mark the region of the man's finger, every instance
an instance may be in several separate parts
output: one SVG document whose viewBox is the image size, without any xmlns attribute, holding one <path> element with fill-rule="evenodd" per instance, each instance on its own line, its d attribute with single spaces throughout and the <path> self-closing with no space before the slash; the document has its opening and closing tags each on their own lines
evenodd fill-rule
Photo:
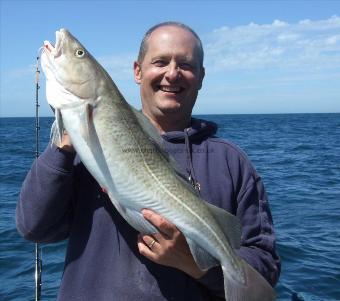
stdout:
<svg viewBox="0 0 340 301">
<path fill-rule="evenodd" d="M 144 240 L 140 234 L 138 237 L 137 245 L 140 253 L 140 254 L 151 260 L 155 262 L 156 258 L 156 254 L 154 253 L 152 249 L 150 249 L 155 247 L 155 245 L 151 246 L 151 248 L 150 247 L 149 248 L 147 244 Z M 151 242 L 149 240 L 149 245 L 151 245 Z M 154 243 L 156 244 L 156 242 Z"/>
<path fill-rule="evenodd" d="M 151 210 L 147 209 L 143 209 L 142 211 L 143 217 L 154 225 L 161 232 L 166 235 L 170 237 L 172 237 L 175 231 L 179 231 L 178 230 L 175 225 L 171 223 L 163 217 L 159 215 Z"/>
<path fill-rule="evenodd" d="M 154 251 L 159 243 L 158 242 L 156 238 L 152 236 L 148 235 L 144 235 L 142 236 L 141 237 L 141 238 L 145 244 L 149 249 Z"/>
</svg>

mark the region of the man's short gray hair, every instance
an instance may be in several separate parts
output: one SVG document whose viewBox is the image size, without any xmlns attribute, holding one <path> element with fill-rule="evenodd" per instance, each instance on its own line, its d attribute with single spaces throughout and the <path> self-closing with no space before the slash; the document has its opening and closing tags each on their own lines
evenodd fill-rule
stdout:
<svg viewBox="0 0 340 301">
<path fill-rule="evenodd" d="M 138 63 L 141 64 L 146 54 L 148 46 L 148 40 L 152 33 L 157 29 L 164 26 L 173 26 L 181 28 L 186 30 L 190 32 L 196 38 L 197 42 L 198 53 L 199 59 L 200 67 L 204 67 L 203 66 L 204 53 L 202 43 L 199 37 L 193 29 L 192 29 L 188 26 L 182 23 L 178 22 L 170 21 L 166 21 L 168 22 L 164 22 L 157 24 L 149 29 L 145 34 L 142 40 L 139 51 L 138 58 Z"/>
</svg>

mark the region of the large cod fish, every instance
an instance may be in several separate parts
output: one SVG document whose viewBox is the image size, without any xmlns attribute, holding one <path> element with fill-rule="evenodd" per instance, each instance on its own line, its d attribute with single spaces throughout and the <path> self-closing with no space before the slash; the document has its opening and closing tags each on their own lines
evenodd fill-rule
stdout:
<svg viewBox="0 0 340 301">
<path fill-rule="evenodd" d="M 46 76 L 46 91 L 48 103 L 55 109 L 55 120 L 52 130 L 52 142 L 60 141 L 64 129 L 68 132 L 75 148 L 82 161 L 99 184 L 106 189 L 113 204 L 126 221 L 141 233 L 154 233 L 158 230 L 141 216 L 142 208 L 148 208 L 163 216 L 175 225 L 184 235 L 196 262 L 203 271 L 220 264 L 223 271 L 225 296 L 226 300 L 238 301 L 240 300 L 267 301 L 275 299 L 275 292 L 265 279 L 249 265 L 235 254 L 234 249 L 240 248 L 240 227 L 238 219 L 225 211 L 210 204 L 198 197 L 194 190 L 178 173 L 171 157 L 162 150 L 160 136 L 146 118 L 127 103 L 106 71 L 74 37 L 66 29 L 60 29 L 56 34 L 55 46 L 45 40 L 41 60 L 42 68 Z"/>
</svg>

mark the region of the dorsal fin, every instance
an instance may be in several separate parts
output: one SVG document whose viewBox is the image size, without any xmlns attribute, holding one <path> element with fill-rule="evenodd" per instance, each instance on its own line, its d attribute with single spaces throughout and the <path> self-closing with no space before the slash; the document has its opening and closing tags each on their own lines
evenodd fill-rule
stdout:
<svg viewBox="0 0 340 301">
<path fill-rule="evenodd" d="M 166 151 L 164 147 L 163 140 L 156 128 L 152 125 L 148 118 L 140 111 L 136 110 L 134 107 L 130 106 L 130 108 L 136 118 L 136 120 L 155 147 L 158 149 L 161 154 L 171 166 L 180 179 L 186 183 L 195 194 L 197 194 L 197 191 L 195 191 L 189 182 L 185 175 L 183 175 L 182 171 L 175 159 Z"/>
<path fill-rule="evenodd" d="M 242 233 L 241 228 L 241 224 L 239 218 L 223 209 L 216 206 L 210 203 L 206 202 L 206 204 L 213 216 L 220 226 L 225 235 L 228 239 L 232 248 L 236 249 L 240 248 L 241 242 L 241 235 Z"/>
<path fill-rule="evenodd" d="M 140 111 L 136 110 L 133 106 L 130 106 L 130 108 L 132 112 L 136 118 L 138 123 L 149 138 L 161 147 L 162 145 L 162 139 L 159 133 L 156 128 L 152 125 L 148 118 Z"/>
</svg>

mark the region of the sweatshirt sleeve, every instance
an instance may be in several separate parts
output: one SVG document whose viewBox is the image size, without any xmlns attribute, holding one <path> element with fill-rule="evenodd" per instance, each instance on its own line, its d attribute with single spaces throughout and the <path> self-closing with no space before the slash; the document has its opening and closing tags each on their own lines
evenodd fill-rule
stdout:
<svg viewBox="0 0 340 301">
<path fill-rule="evenodd" d="M 266 193 L 261 179 L 257 174 L 255 170 L 251 167 L 244 176 L 243 183 L 243 188 L 240 192 L 237 199 L 238 205 L 236 214 L 240 219 L 242 226 L 241 248 L 237 251 L 238 255 L 253 267 L 273 286 L 277 283 L 281 268 L 280 263 L 280 259 L 276 251 L 275 244 L 276 238 L 274 230 L 273 222 Z"/>
<path fill-rule="evenodd" d="M 26 239 L 37 242 L 55 242 L 67 238 L 73 213 L 73 162 L 76 154 L 67 153 L 53 145 L 48 145 L 46 149 L 35 161 L 32 166 L 23 183 L 19 197 L 16 210 L 16 222 L 17 228 L 21 235 Z"/>
</svg>

